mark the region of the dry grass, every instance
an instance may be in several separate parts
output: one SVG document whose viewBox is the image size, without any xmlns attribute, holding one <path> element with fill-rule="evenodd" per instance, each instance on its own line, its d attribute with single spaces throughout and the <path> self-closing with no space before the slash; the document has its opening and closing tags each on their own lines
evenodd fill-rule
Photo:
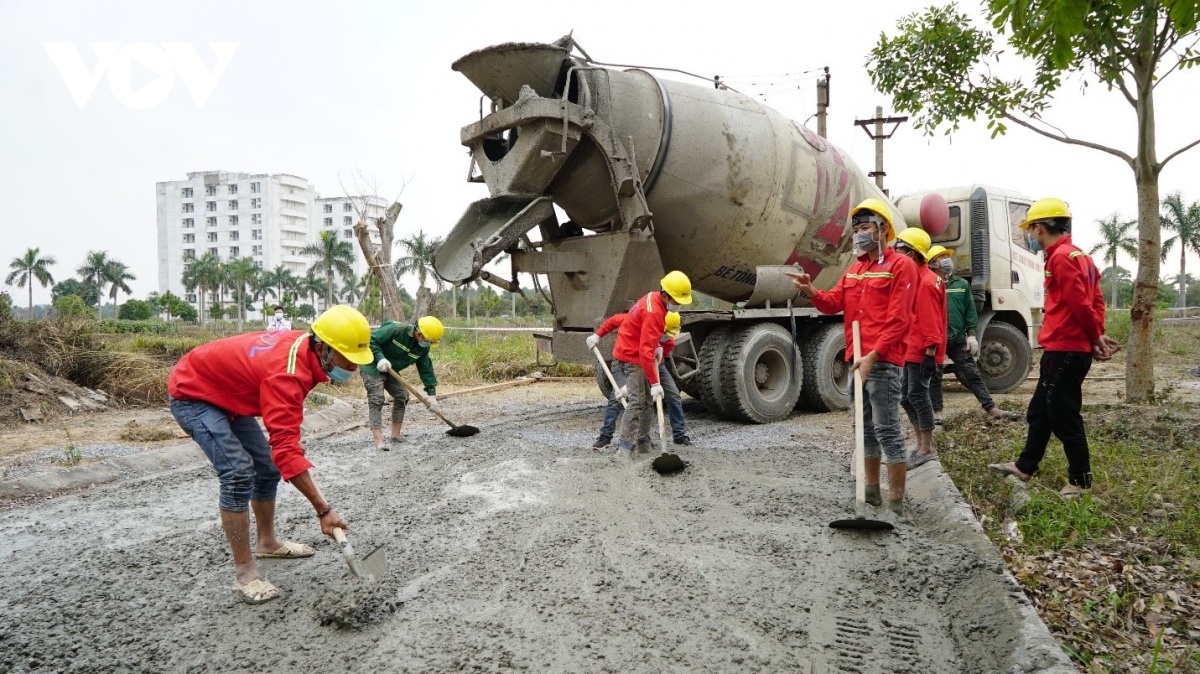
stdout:
<svg viewBox="0 0 1200 674">
<path fill-rule="evenodd" d="M 177 431 L 161 426 L 150 427 L 141 425 L 135 420 L 131 420 L 120 433 L 119 437 L 121 440 L 133 442 L 157 442 L 172 439 L 177 437 Z"/>
</svg>

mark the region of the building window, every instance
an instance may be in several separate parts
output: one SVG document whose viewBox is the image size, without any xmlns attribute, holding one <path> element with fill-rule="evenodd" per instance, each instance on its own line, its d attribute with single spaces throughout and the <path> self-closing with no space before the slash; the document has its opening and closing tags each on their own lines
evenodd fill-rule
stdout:
<svg viewBox="0 0 1200 674">
<path fill-rule="evenodd" d="M 333 205 L 331 204 L 325 204 L 324 207 L 324 213 L 332 213 L 333 211 Z"/>
<path fill-rule="evenodd" d="M 324 218 L 324 225 L 327 227 L 332 227 L 333 225 L 333 218 L 331 217 L 328 217 Z"/>
<path fill-rule="evenodd" d="M 239 216 L 234 215 L 229 217 L 229 226 L 234 227 L 238 226 L 239 222 Z"/>
<path fill-rule="evenodd" d="M 194 212 L 194 203 L 182 203 L 182 213 L 190 213 Z"/>
<path fill-rule="evenodd" d="M 254 263 L 256 268 L 259 269 L 263 269 L 263 264 L 262 260 L 255 260 Z"/>
<path fill-rule="evenodd" d="M 240 233 L 237 231 L 230 231 L 229 234 L 229 241 L 238 241 L 240 238 Z"/>
<path fill-rule="evenodd" d="M 182 188 L 181 193 L 182 198 L 193 198 L 193 188 L 188 187 L 186 188 Z"/>
<path fill-rule="evenodd" d="M 262 245 L 253 245 L 252 248 L 252 256 L 262 256 L 263 247 Z"/>
<path fill-rule="evenodd" d="M 219 259 L 219 253 L 217 247 L 213 247 L 208 249 L 208 253 Z"/>
<path fill-rule="evenodd" d="M 206 210 L 214 213 L 217 209 L 217 205 L 215 201 L 207 201 L 206 204 Z"/>
<path fill-rule="evenodd" d="M 353 236 L 353 230 L 351 229 L 347 229 L 343 230 L 343 235 L 345 239 L 351 239 Z"/>
<path fill-rule="evenodd" d="M 195 243 L 195 235 L 190 233 L 183 235 L 183 243 Z"/>
<path fill-rule="evenodd" d="M 229 255 L 231 258 L 235 258 L 239 257 L 240 253 L 240 247 L 234 246 L 229 248 Z"/>
<path fill-rule="evenodd" d="M 238 210 L 239 207 L 238 200 L 228 200 L 228 210 Z"/>
<path fill-rule="evenodd" d="M 207 232 L 207 242 L 218 242 L 218 232 Z"/>
<path fill-rule="evenodd" d="M 250 189 L 251 193 L 260 193 L 261 189 L 261 184 L 258 182 L 252 182 L 250 185 Z"/>
<path fill-rule="evenodd" d="M 185 300 L 190 303 L 195 304 L 196 302 L 196 293 L 189 293 L 185 295 Z"/>
<path fill-rule="evenodd" d="M 257 209 L 261 208 L 261 198 L 251 198 L 251 209 Z"/>
<path fill-rule="evenodd" d="M 182 221 L 183 228 L 194 228 L 194 218 L 184 218 Z"/>
<path fill-rule="evenodd" d="M 343 220 L 343 224 L 347 226 L 353 225 L 352 224 L 352 217 L 350 216 L 345 216 Z"/>
<path fill-rule="evenodd" d="M 255 229 L 251 230 L 251 240 L 262 240 L 262 229 Z"/>
<path fill-rule="evenodd" d="M 217 217 L 206 217 L 206 225 L 210 227 L 217 227 Z"/>
<path fill-rule="evenodd" d="M 262 224 L 262 215 L 257 213 L 251 215 L 251 224 Z"/>
<path fill-rule="evenodd" d="M 228 194 L 233 195 L 238 194 L 238 184 L 232 184 L 228 186 Z"/>
<path fill-rule="evenodd" d="M 343 202 L 343 212 L 350 212 L 352 211 L 352 207 L 351 203 L 347 202 Z"/>
<path fill-rule="evenodd" d="M 206 195 L 213 196 L 217 194 L 217 185 L 207 185 L 206 188 Z"/>
<path fill-rule="evenodd" d="M 186 261 L 195 259 L 195 249 L 185 249 L 181 252 L 183 252 L 183 259 Z"/>
</svg>

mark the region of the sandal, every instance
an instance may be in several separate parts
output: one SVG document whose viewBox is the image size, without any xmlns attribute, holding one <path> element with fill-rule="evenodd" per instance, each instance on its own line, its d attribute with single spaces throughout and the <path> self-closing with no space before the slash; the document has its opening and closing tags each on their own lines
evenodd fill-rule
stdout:
<svg viewBox="0 0 1200 674">
<path fill-rule="evenodd" d="M 1066 484 L 1059 492 L 1062 497 L 1066 499 L 1075 499 L 1086 493 L 1090 493 L 1090 490 L 1082 488 L 1076 485 L 1070 484 Z"/>
<path fill-rule="evenodd" d="M 938 459 L 937 453 L 932 453 L 923 455 L 915 453 L 908 458 L 907 465 L 908 470 L 911 470 L 930 462 Z"/>
<path fill-rule="evenodd" d="M 1010 475 L 1024 482 L 1028 482 L 1032 476 L 1023 474 L 1018 468 L 1017 470 L 1015 463 L 997 463 L 993 464 L 989 464 L 988 468 L 1004 475 Z"/>
<path fill-rule="evenodd" d="M 311 557 L 315 554 L 315 550 L 311 547 L 307 545 L 289 541 L 285 541 L 280 548 L 272 553 L 255 553 L 255 557 L 259 559 L 273 559 L 278 558 L 287 559 L 304 558 Z"/>
<path fill-rule="evenodd" d="M 260 604 L 270 601 L 279 597 L 279 593 L 276 587 L 269 581 L 263 578 L 259 578 L 243 586 L 233 586 L 232 590 L 235 595 L 245 603 L 253 605 Z"/>
</svg>

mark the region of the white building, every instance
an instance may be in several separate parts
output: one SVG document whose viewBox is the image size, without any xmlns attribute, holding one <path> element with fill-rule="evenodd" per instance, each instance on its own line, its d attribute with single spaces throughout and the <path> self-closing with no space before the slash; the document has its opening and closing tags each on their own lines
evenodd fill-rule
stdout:
<svg viewBox="0 0 1200 674">
<path fill-rule="evenodd" d="M 331 231 L 351 244 L 355 255 L 354 272 L 361 276 L 369 269 L 351 230 L 360 210 L 367 208 L 369 217 L 381 217 L 387 204 L 384 199 L 340 198 L 322 198 L 305 178 L 286 174 L 252 174 L 221 171 L 187 173 L 187 180 L 157 183 L 157 220 L 160 293 L 169 291 L 196 306 L 198 297 L 184 288 L 182 276 L 188 261 L 212 252 L 223 261 L 249 256 L 262 269 L 272 269 L 282 264 L 297 276 L 304 276 L 314 260 L 299 253 L 304 247 L 317 241 L 320 231 Z M 217 301 L 215 294 L 210 294 L 209 303 Z"/>
</svg>

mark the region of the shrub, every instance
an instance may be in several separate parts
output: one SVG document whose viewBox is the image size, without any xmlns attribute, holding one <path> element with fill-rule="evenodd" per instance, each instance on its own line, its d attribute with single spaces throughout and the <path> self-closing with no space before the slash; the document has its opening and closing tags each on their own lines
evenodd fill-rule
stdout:
<svg viewBox="0 0 1200 674">
<path fill-rule="evenodd" d="M 141 300 L 129 300 L 120 307 L 118 314 L 119 319 L 131 321 L 139 321 L 151 319 L 154 315 L 154 310 L 148 302 Z"/>
<path fill-rule="evenodd" d="M 53 305 L 55 318 L 62 320 L 70 320 L 91 317 L 92 313 L 85 303 L 84 299 L 78 295 L 72 294 L 59 296 L 55 301 Z"/>
<path fill-rule="evenodd" d="M 171 326 L 164 322 L 156 319 L 140 320 L 130 320 L 104 319 L 99 323 L 98 332 L 112 334 L 164 334 L 172 331 Z"/>
</svg>

